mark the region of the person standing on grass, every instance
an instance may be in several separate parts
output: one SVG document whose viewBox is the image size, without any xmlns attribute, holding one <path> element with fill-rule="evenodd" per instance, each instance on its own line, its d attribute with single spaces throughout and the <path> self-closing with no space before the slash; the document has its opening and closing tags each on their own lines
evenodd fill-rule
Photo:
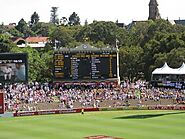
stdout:
<svg viewBox="0 0 185 139">
<path fill-rule="evenodd" d="M 84 112 L 84 108 L 81 109 L 81 113 L 83 116 Z"/>
</svg>

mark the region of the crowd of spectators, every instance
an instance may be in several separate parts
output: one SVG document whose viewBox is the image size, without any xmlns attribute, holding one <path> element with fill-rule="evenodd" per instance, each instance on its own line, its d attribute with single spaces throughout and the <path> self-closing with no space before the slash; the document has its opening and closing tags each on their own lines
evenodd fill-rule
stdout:
<svg viewBox="0 0 185 139">
<path fill-rule="evenodd" d="M 142 103 L 142 101 L 152 100 L 157 101 L 161 99 L 172 99 L 178 104 L 185 102 L 185 90 L 176 89 L 162 88 L 151 88 L 147 87 L 145 82 L 137 82 L 134 84 L 130 84 L 125 82 L 120 85 L 122 86 L 116 87 L 112 87 L 114 86 L 100 84 L 99 86 L 78 86 L 52 85 L 47 83 L 41 84 L 35 82 L 28 84 L 13 84 L 5 85 L 3 88 L 5 95 L 5 105 L 7 111 L 18 111 L 22 110 L 27 111 L 37 110 L 37 107 L 31 107 L 27 104 L 50 103 L 58 103 L 61 109 L 72 108 L 75 102 L 80 103 L 82 107 L 88 106 L 91 107 L 99 107 L 99 102 L 106 100 L 118 100 L 126 102 L 131 99 L 135 99 Z M 20 104 L 23 104 L 21 108 Z"/>
</svg>

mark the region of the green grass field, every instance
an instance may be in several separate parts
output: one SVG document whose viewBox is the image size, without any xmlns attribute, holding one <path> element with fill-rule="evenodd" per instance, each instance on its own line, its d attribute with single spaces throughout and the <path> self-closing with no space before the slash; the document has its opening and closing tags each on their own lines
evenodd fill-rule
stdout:
<svg viewBox="0 0 185 139">
<path fill-rule="evenodd" d="M 181 111 L 162 111 L 130 110 L 120 111 L 98 112 L 90 112 L 83 115 L 79 114 L 80 113 L 74 114 L 53 115 L 39 116 L 26 117 L 10 118 L 0 118 L 0 139 L 83 139 L 84 137 L 96 135 L 104 135 L 118 137 L 126 139 L 185 139 L 185 112 Z"/>
</svg>

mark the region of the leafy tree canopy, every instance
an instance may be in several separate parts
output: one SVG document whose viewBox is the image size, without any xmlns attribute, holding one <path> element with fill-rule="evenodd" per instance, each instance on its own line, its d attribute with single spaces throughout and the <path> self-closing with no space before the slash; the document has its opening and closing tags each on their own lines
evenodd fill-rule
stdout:
<svg viewBox="0 0 185 139">
<path fill-rule="evenodd" d="M 38 13 L 34 12 L 31 16 L 30 26 L 32 26 L 38 23 L 40 19 L 39 20 L 39 16 Z"/>
<path fill-rule="evenodd" d="M 80 17 L 74 12 L 70 15 L 68 24 L 71 26 L 80 25 Z"/>
</svg>

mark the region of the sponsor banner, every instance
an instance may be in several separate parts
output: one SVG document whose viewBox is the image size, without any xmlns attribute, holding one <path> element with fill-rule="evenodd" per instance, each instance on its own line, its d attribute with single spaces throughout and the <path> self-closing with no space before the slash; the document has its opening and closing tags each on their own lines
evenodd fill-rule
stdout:
<svg viewBox="0 0 185 139">
<path fill-rule="evenodd" d="M 185 110 L 185 106 L 148 106 L 148 109 L 151 110 Z"/>
<path fill-rule="evenodd" d="M 136 107 L 132 106 L 131 107 L 127 107 L 113 108 L 99 108 L 99 111 L 110 111 L 125 110 L 185 110 L 185 106 L 144 106 L 140 107 L 134 106 Z"/>
<path fill-rule="evenodd" d="M 42 115 L 57 114 L 72 113 L 76 113 L 76 110 L 70 109 L 68 110 L 54 110 L 40 111 L 26 112 L 18 112 L 14 113 L 14 117 L 23 116 L 27 116 Z"/>
<path fill-rule="evenodd" d="M 75 109 L 69 109 L 65 110 L 59 110 L 59 113 L 55 113 L 58 114 L 62 114 L 73 113 L 77 113 L 77 110 Z"/>
<path fill-rule="evenodd" d="M 101 111 L 110 111 L 127 110 L 185 110 L 185 106 L 146 106 L 142 107 L 127 107 L 111 108 L 84 108 L 84 112 Z M 76 113 L 80 113 L 82 110 L 82 108 L 77 108 L 79 109 L 73 109 L 57 110 L 51 110 L 41 111 L 25 112 L 19 112 L 13 113 L 14 117 L 23 116 L 28 116 L 41 115 L 58 114 Z"/>
<path fill-rule="evenodd" d="M 26 112 L 17 112 L 13 114 L 15 118 L 16 117 L 23 116 L 27 116 L 42 115 L 56 114 L 60 114 L 75 113 L 79 113 L 81 112 L 81 108 L 77 109 L 72 109 L 58 110 L 52 110 L 40 111 Z M 86 112 L 95 111 L 99 111 L 99 109 L 97 108 L 84 108 L 85 113 Z"/>
<path fill-rule="evenodd" d="M 100 111 L 111 111 L 124 110 L 125 108 L 124 107 L 116 108 L 112 108 L 108 107 L 110 108 L 99 108 Z"/>
<path fill-rule="evenodd" d="M 79 108 L 75 109 L 77 113 L 79 113 L 83 110 L 81 109 L 84 109 L 84 112 L 90 112 L 95 111 L 99 111 L 99 108 Z"/>
<path fill-rule="evenodd" d="M 112 111 L 125 110 L 146 110 L 149 108 L 145 106 L 143 107 L 144 106 L 140 107 L 134 106 L 136 107 L 133 106 L 131 107 L 126 107 L 112 108 L 99 108 L 100 111 Z"/>
<path fill-rule="evenodd" d="M 0 92 L 0 114 L 4 114 L 4 96 L 2 92 Z"/>
</svg>

